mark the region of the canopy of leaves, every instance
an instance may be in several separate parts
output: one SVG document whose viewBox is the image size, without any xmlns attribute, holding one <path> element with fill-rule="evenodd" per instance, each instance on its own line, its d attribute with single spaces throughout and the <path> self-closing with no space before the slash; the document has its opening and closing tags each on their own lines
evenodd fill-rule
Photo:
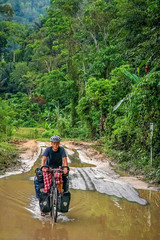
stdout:
<svg viewBox="0 0 160 240">
<path fill-rule="evenodd" d="M 0 12 L 5 13 L 2 15 L 8 18 L 9 17 L 13 17 L 13 20 L 17 22 L 25 23 L 25 24 L 34 22 L 35 20 L 36 22 L 39 17 L 39 16 L 43 14 L 44 16 L 47 7 L 49 7 L 50 0 L 42 0 L 44 1 L 36 0 L 2 0 L 1 2 L 0 0 L 0 5 L 2 2 L 1 9 L 2 9 Z M 14 12 L 14 17 L 13 15 Z"/>
<path fill-rule="evenodd" d="M 102 137 L 108 148 L 116 152 L 116 157 L 120 162 L 135 163 L 140 168 L 150 163 L 150 150 L 152 145 L 153 153 L 153 166 L 157 168 L 159 164 L 158 160 L 160 155 L 158 147 L 160 143 L 159 127 L 159 104 L 160 98 L 159 94 L 160 66 L 160 35 L 159 31 L 160 15 L 160 1 L 140 0 L 112 0 L 108 1 L 102 0 L 57 0 L 47 1 L 25 1 L 13 0 L 12 5 L 15 14 L 14 16 L 12 10 L 4 13 L 13 18 L 3 18 L 0 24 L 0 77 L 0 95 L 5 103 L 10 105 L 14 112 L 18 111 L 13 117 L 14 126 L 27 125 L 25 126 L 42 125 L 44 121 L 47 128 L 57 128 L 63 136 L 98 139 Z M 49 7 L 45 17 L 40 17 L 33 29 L 10 20 L 18 21 L 18 17 L 23 18 L 28 14 L 27 21 L 31 22 L 40 13 L 40 8 L 44 10 L 48 3 Z M 153 122 L 154 129 L 152 140 L 150 126 Z M 11 1 L 3 1 L 2 4 L 7 4 Z"/>
</svg>

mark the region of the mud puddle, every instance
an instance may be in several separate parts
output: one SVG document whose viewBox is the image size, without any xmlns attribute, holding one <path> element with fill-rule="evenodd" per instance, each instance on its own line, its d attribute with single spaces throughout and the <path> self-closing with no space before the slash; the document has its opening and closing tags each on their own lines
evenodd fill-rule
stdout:
<svg viewBox="0 0 160 240">
<path fill-rule="evenodd" d="M 78 240 L 82 239 L 89 240 L 100 240 L 104 239 L 115 240 L 156 240 L 160 239 L 159 219 L 160 211 L 160 193 L 156 191 L 142 190 L 134 191 L 131 186 L 130 191 L 140 199 L 144 200 L 150 204 L 145 205 L 134 202 L 130 202 L 122 196 L 120 198 L 113 196 L 113 188 L 117 188 L 115 195 L 119 188 L 119 194 L 123 193 L 126 197 L 125 191 L 129 188 L 119 180 L 119 177 L 111 170 L 105 162 L 100 161 L 98 165 L 93 157 L 87 159 L 87 155 L 79 149 L 68 148 L 68 152 L 70 163 L 80 165 L 77 167 L 71 167 L 70 175 L 71 203 L 69 212 L 65 214 L 59 214 L 58 219 L 58 223 L 54 224 L 50 217 L 41 217 L 39 209 L 38 201 L 35 196 L 33 181 L 34 169 L 41 163 L 37 161 L 31 171 L 24 173 L 3 178 L 0 179 L 0 240 L 7 240 Z M 94 167 L 90 166 L 85 167 L 80 164 L 94 164 Z M 69 157 L 73 156 L 76 151 L 78 152 L 76 159 Z M 107 195 L 105 191 L 110 191 Z"/>
<path fill-rule="evenodd" d="M 57 240 L 61 239 L 66 240 L 78 240 L 82 239 L 89 240 L 100 240 L 104 239 L 117 240 L 136 240 L 134 239 L 141 240 L 158 240 L 160 236 L 159 222 L 160 206 L 160 196 L 158 192 L 142 190 L 141 189 L 140 194 L 151 203 L 146 206 L 135 203 L 131 203 L 126 200 L 101 194 L 96 191 L 71 190 L 72 198 L 69 212 L 58 217 L 58 223 L 55 225 L 49 217 L 45 218 L 41 217 L 39 213 L 38 203 L 34 193 L 33 182 L 28 174 L 20 174 L 22 175 L 9 177 L 9 179 L 0 179 L 0 209 L 1 213 L 0 222 L 0 239 L 3 240 Z"/>
</svg>

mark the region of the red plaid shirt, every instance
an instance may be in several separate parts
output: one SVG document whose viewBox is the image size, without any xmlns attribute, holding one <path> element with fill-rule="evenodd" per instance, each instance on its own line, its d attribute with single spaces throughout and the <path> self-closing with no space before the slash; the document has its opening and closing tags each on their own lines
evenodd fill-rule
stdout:
<svg viewBox="0 0 160 240">
<path fill-rule="evenodd" d="M 44 186 L 44 191 L 45 193 L 49 193 L 52 183 L 52 173 L 44 172 L 43 172 Z"/>
<path fill-rule="evenodd" d="M 56 184 L 62 184 L 63 182 L 62 177 L 62 173 L 61 173 L 57 171 L 56 170 L 55 176 Z"/>
<path fill-rule="evenodd" d="M 52 173 L 44 172 L 43 171 L 44 186 L 44 191 L 45 193 L 49 193 L 52 183 Z M 55 173 L 55 178 L 57 186 L 58 184 L 62 184 L 63 183 L 62 174 L 63 173 L 59 173 L 57 170 Z"/>
</svg>

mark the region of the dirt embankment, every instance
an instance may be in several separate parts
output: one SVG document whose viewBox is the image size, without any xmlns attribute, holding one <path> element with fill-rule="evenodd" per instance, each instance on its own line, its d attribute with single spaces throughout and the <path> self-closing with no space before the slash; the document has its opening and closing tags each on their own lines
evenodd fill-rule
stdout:
<svg viewBox="0 0 160 240">
<path fill-rule="evenodd" d="M 38 152 L 39 146 L 39 144 L 34 140 L 29 140 L 27 141 L 21 141 L 17 143 L 19 144 L 15 144 L 18 146 L 19 150 L 19 158 L 24 159 L 32 159 L 36 152 Z"/>
<path fill-rule="evenodd" d="M 83 150 L 85 152 L 86 156 L 90 158 L 91 160 L 94 159 L 94 160 L 104 162 L 109 166 L 111 165 L 110 159 L 103 153 L 101 153 L 97 150 L 92 147 L 92 146 L 96 144 L 95 142 L 86 142 L 78 141 L 80 142 L 72 141 L 63 141 L 62 144 L 68 148 L 78 150 Z"/>
<path fill-rule="evenodd" d="M 34 163 L 38 157 L 41 151 L 41 149 L 38 143 L 39 142 L 37 142 L 33 140 L 24 140 L 22 141 L 14 141 L 10 142 L 11 144 L 16 146 L 16 159 L 14 155 L 13 158 L 10 159 L 10 163 L 7 168 L 5 165 L 3 166 L 2 167 L 0 178 L 3 177 L 11 175 L 16 174 L 30 170 Z"/>
</svg>

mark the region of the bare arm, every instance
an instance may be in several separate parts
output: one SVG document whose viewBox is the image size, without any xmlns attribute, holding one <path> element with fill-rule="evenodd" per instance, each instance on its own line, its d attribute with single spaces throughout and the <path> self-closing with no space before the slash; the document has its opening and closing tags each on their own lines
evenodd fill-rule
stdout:
<svg viewBox="0 0 160 240">
<path fill-rule="evenodd" d="M 68 166 L 68 164 L 67 157 L 64 157 L 63 160 L 63 166 Z M 64 174 L 66 174 L 68 170 L 67 168 L 64 168 Z"/>
<path fill-rule="evenodd" d="M 43 156 L 41 164 L 41 166 L 45 166 L 45 164 L 47 157 L 45 156 Z"/>
</svg>

